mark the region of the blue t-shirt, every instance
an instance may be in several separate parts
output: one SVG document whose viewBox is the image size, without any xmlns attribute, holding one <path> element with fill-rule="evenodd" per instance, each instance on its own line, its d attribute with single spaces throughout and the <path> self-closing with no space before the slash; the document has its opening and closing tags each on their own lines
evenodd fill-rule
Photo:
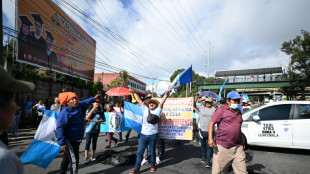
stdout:
<svg viewBox="0 0 310 174">
<path fill-rule="evenodd" d="M 99 133 L 100 131 L 100 123 L 92 122 L 98 120 L 103 120 L 105 117 L 103 112 L 101 111 L 95 111 L 92 113 L 91 120 L 93 121 L 88 121 L 86 125 L 86 129 L 85 132 L 88 133 Z M 86 113 L 87 116 L 90 111 L 88 110 L 87 110 Z"/>
<path fill-rule="evenodd" d="M 25 111 L 27 111 L 31 109 L 32 109 L 33 101 L 34 100 L 26 100 L 25 109 Z"/>
<path fill-rule="evenodd" d="M 144 102 L 143 105 L 142 104 L 141 108 L 143 112 L 142 130 L 141 133 L 145 135 L 152 135 L 158 133 L 158 124 L 151 124 L 147 122 L 147 118 L 149 114 L 149 109 L 148 107 L 144 105 Z M 159 118 L 162 112 L 162 108 L 161 110 L 159 106 L 156 109 L 152 110 L 150 110 L 151 113 L 157 115 Z"/>
</svg>

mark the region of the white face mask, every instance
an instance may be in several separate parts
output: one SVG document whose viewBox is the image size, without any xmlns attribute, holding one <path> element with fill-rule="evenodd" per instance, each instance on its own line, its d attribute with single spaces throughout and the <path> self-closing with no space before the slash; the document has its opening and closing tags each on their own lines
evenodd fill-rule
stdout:
<svg viewBox="0 0 310 174">
<path fill-rule="evenodd" d="M 230 108 L 235 110 L 239 108 L 239 104 L 231 104 Z"/>
</svg>

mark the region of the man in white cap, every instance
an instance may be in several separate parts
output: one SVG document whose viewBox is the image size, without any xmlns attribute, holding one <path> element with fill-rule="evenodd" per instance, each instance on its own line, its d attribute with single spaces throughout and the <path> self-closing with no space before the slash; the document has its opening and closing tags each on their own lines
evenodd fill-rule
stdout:
<svg viewBox="0 0 310 174">
<path fill-rule="evenodd" d="M 199 116 L 197 119 L 197 124 L 200 124 L 199 137 L 200 135 L 201 146 L 202 158 L 201 162 L 206 162 L 206 168 L 210 168 L 211 166 L 211 161 L 213 150 L 208 144 L 208 130 L 210 122 L 215 111 L 215 108 L 212 107 L 212 103 L 213 101 L 211 97 L 198 99 L 198 93 L 195 95 L 197 96 L 195 100 L 196 109 L 199 111 Z M 196 104 L 198 101 L 202 101 L 202 105 L 201 106 L 197 106 Z"/>
<path fill-rule="evenodd" d="M 35 90 L 35 85 L 32 83 L 20 80 L 13 79 L 1 66 L 0 68 L 0 80 L 1 78 L 0 85 L 0 132 L 12 128 L 17 107 L 15 100 L 15 96 L 17 92 L 29 92 Z M 20 160 L 15 153 L 8 150 L 0 139 L 0 165 L 1 173 L 16 173 L 20 174 L 23 173 L 23 166 L 20 161 Z"/>
</svg>

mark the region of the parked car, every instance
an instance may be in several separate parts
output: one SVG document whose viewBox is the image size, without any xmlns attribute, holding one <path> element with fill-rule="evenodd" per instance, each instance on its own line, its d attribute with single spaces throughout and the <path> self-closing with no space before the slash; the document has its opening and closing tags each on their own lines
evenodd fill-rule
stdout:
<svg viewBox="0 0 310 174">
<path fill-rule="evenodd" d="M 243 114 L 242 134 L 246 145 L 266 146 L 275 147 L 289 148 L 306 149 L 310 149 L 310 101 L 282 101 L 280 102 L 275 102 L 267 104 L 251 110 Z"/>
</svg>

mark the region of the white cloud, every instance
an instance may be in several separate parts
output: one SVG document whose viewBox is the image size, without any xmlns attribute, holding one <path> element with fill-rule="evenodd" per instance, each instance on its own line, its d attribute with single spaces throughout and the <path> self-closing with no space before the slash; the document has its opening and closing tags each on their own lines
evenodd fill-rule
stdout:
<svg viewBox="0 0 310 174">
<path fill-rule="evenodd" d="M 152 87 L 154 89 L 153 91 L 157 93 L 159 95 L 163 94 L 168 88 L 168 87 L 170 84 L 170 82 L 162 81 L 160 81 L 160 82 L 153 85 L 154 86 L 150 85 L 147 85 L 147 90 L 148 90 L 152 91 Z"/>
<path fill-rule="evenodd" d="M 84 0 L 71 1 L 97 21 L 104 24 L 113 31 L 117 33 L 111 23 L 103 12 L 102 4 L 105 8 L 105 13 L 109 16 L 124 38 L 132 44 L 127 45 L 107 38 L 102 28 L 98 31 L 70 12 L 64 9 L 79 24 L 97 41 L 97 55 L 110 64 L 129 71 L 149 77 L 167 80 L 178 67 L 183 68 L 193 65 L 193 70 L 202 75 L 206 75 L 206 65 L 209 52 L 209 40 L 211 44 L 210 76 L 217 70 L 223 70 L 288 65 L 288 56 L 280 52 L 281 44 L 296 37 L 302 29 L 310 31 L 310 23 L 306 21 L 310 15 L 309 7 L 310 1 L 306 0 L 263 0 L 259 1 L 227 0 L 222 1 L 214 0 L 182 0 L 178 1 L 154 0 L 148 1 L 126 0 L 115 0 L 97 1 L 89 1 L 94 9 L 93 11 Z M 14 12 L 10 11 L 11 1 L 5 0 L 2 5 L 9 6 L 4 8 L 3 13 L 9 16 L 9 20 L 14 20 Z M 153 82 L 136 76 L 148 84 Z M 102 72 L 101 68 L 96 68 L 96 72 Z M 104 67 L 105 72 L 113 69 Z M 104 53 L 108 58 L 102 56 L 100 52 Z M 120 1 L 128 3 L 128 7 Z"/>
</svg>

